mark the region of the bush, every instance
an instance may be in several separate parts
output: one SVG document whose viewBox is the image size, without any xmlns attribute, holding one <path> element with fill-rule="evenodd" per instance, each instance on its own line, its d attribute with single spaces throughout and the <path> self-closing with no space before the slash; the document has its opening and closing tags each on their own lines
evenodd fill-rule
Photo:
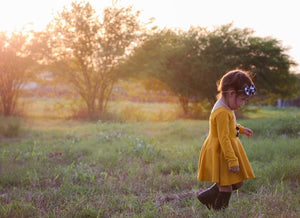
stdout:
<svg viewBox="0 0 300 218">
<path fill-rule="evenodd" d="M 211 111 L 211 106 L 208 102 L 204 101 L 201 102 L 195 103 L 193 103 L 190 107 L 190 109 L 189 118 L 196 119 L 208 119 Z"/>
<path fill-rule="evenodd" d="M 21 130 L 21 122 L 19 118 L 13 117 L 0 117 L 0 136 L 12 138 L 12 137 L 16 137 L 20 134 Z"/>
</svg>

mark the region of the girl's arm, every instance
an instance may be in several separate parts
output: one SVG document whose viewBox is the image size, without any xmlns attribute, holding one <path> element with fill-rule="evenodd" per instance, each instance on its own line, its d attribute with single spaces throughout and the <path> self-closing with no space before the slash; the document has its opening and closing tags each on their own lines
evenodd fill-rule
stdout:
<svg viewBox="0 0 300 218">
<path fill-rule="evenodd" d="M 232 166 L 234 167 L 230 167 L 229 170 L 230 171 L 234 173 L 239 173 L 239 166 Z"/>
<path fill-rule="evenodd" d="M 253 136 L 253 131 L 252 130 L 248 128 L 244 128 L 243 135 L 244 133 L 247 137 L 248 138 L 251 136 Z"/>
<path fill-rule="evenodd" d="M 220 143 L 221 149 L 228 164 L 228 168 L 235 167 L 239 165 L 237 156 L 236 156 L 231 144 L 230 135 L 229 125 L 231 121 L 230 120 L 230 115 L 229 113 L 224 111 L 225 112 L 221 112 L 215 117 L 216 121 L 218 137 Z"/>
</svg>

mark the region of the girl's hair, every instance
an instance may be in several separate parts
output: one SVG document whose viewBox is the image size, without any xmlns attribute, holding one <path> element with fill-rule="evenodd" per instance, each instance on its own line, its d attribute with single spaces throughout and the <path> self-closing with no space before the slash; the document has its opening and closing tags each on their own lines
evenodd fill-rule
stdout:
<svg viewBox="0 0 300 218">
<path fill-rule="evenodd" d="M 243 91 L 241 92 L 246 86 L 251 87 L 249 86 L 253 85 L 252 77 L 248 72 L 240 70 L 234 70 L 226 73 L 217 83 L 217 89 L 219 93 L 217 96 L 218 99 L 225 93 L 231 90 L 232 90 L 236 91 L 237 95 L 240 95 L 245 94 Z"/>
</svg>

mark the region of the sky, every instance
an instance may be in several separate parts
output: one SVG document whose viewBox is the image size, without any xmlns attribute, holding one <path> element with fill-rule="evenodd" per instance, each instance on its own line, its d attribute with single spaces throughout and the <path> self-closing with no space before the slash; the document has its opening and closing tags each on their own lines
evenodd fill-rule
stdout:
<svg viewBox="0 0 300 218">
<path fill-rule="evenodd" d="M 215 26 L 219 26 L 224 24 L 233 23 L 234 27 L 245 28 L 251 28 L 256 36 L 265 37 L 271 36 L 281 41 L 283 46 L 289 48 L 289 56 L 300 65 L 300 30 L 299 28 L 300 13 L 298 0 L 200 0 L 89 0 L 95 10 L 100 15 L 104 8 L 111 5 L 113 1 L 120 6 L 133 6 L 134 9 L 141 11 L 141 19 L 145 21 L 153 17 L 155 18 L 154 24 L 162 28 L 180 28 L 186 30 L 191 26 L 198 26 L 210 28 Z M 72 0 L 0 0 L 0 31 L 10 31 L 19 30 L 23 27 L 30 29 L 42 30 L 63 7 L 71 4 Z M 300 73 L 300 66 L 295 69 Z"/>
</svg>

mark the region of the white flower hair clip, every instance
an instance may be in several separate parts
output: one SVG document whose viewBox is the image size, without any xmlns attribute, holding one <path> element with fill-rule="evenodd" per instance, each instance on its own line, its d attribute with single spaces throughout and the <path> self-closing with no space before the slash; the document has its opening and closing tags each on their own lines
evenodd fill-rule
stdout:
<svg viewBox="0 0 300 218">
<path fill-rule="evenodd" d="M 244 89 L 245 93 L 247 96 L 254 95 L 255 95 L 256 90 L 254 84 L 252 84 L 249 88 L 248 84 Z"/>
</svg>

